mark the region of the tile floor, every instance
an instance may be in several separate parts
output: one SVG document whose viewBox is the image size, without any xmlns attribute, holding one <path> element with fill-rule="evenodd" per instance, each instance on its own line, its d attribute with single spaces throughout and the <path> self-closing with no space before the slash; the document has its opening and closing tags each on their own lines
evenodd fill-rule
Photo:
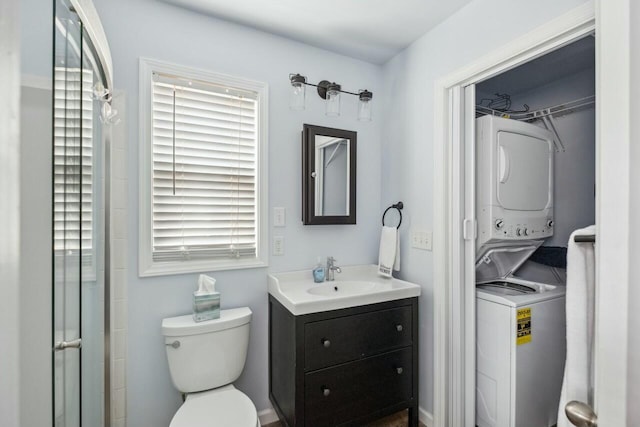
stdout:
<svg viewBox="0 0 640 427">
<path fill-rule="evenodd" d="M 407 411 L 405 410 L 378 420 L 372 423 L 366 425 L 365 427 L 407 427 Z M 262 427 L 282 427 L 282 424 L 279 422 L 275 422 Z M 426 427 L 422 422 L 418 425 L 421 427 Z"/>
</svg>

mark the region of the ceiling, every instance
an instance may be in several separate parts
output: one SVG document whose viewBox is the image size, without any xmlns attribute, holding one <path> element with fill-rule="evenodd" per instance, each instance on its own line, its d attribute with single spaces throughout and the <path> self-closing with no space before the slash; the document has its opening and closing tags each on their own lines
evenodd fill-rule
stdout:
<svg viewBox="0 0 640 427">
<path fill-rule="evenodd" d="M 498 92 L 514 95 L 524 93 L 547 84 L 575 74 L 581 71 L 595 69 L 595 37 L 588 36 L 572 43 L 483 82 L 476 86 L 478 93 L 486 95 Z"/>
<path fill-rule="evenodd" d="M 278 0 L 162 0 L 166 2 L 296 40 L 314 46 L 370 62 L 380 64 L 387 61 L 423 34 L 434 27 L 472 0 L 465 0 Z"/>
</svg>

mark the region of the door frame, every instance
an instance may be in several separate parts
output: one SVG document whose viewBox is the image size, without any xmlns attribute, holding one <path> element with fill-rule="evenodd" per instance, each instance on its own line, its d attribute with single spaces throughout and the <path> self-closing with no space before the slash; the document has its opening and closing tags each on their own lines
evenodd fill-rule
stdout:
<svg viewBox="0 0 640 427">
<path fill-rule="evenodd" d="M 464 88 L 506 71 L 596 31 L 596 155 L 596 211 L 598 243 L 596 247 L 596 283 L 606 283 L 607 291 L 596 294 L 596 379 L 595 404 L 602 425 L 623 425 L 626 412 L 626 392 L 628 307 L 618 303 L 628 295 L 629 255 L 630 141 L 629 87 L 630 83 L 629 60 L 629 12 L 631 0 L 597 0 L 578 7 L 472 63 L 444 77 L 436 83 L 434 166 L 435 171 L 434 230 L 434 277 L 436 285 L 434 291 L 434 423 L 435 427 L 456 426 L 475 426 L 475 283 L 464 270 L 469 258 L 468 243 L 475 238 L 476 218 L 468 218 L 469 194 L 465 192 L 465 152 L 464 148 L 465 122 Z M 599 253 L 615 253 L 615 257 L 602 258 Z"/>
</svg>

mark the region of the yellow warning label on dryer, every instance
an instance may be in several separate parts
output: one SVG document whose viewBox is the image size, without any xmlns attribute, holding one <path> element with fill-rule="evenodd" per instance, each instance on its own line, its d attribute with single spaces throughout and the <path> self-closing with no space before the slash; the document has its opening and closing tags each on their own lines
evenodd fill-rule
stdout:
<svg viewBox="0 0 640 427">
<path fill-rule="evenodd" d="M 517 345 L 525 344 L 531 342 L 532 338 L 532 328 L 531 330 L 532 323 L 531 312 L 531 308 L 523 308 L 517 310 L 517 334 L 516 341 Z"/>
</svg>

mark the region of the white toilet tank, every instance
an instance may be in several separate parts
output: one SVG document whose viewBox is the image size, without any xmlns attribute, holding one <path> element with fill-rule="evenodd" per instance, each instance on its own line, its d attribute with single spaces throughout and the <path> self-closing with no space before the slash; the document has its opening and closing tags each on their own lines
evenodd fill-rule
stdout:
<svg viewBox="0 0 640 427">
<path fill-rule="evenodd" d="M 165 338 L 166 349 L 171 377 L 175 387 L 182 393 L 192 393 L 217 388 L 233 382 L 240 376 L 244 367 L 247 353 L 252 312 L 248 307 L 221 310 L 219 319 L 196 323 L 191 315 L 162 319 L 162 332 Z"/>
</svg>

